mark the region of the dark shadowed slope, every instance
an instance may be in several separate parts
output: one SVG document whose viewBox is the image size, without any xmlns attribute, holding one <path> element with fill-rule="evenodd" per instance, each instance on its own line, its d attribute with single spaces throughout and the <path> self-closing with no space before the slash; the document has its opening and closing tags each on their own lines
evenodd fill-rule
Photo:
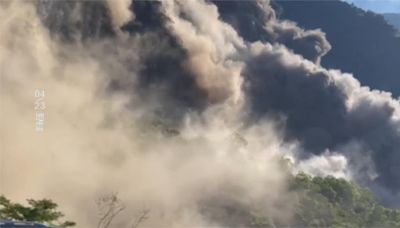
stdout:
<svg viewBox="0 0 400 228">
<path fill-rule="evenodd" d="M 390 91 L 397 97 L 400 95 L 400 38 L 395 36 L 396 31 L 392 26 L 388 25 L 383 16 L 375 14 L 371 12 L 366 12 L 356 7 L 341 1 L 278 1 L 275 3 L 279 17 L 296 21 L 302 27 L 309 29 L 321 28 L 326 34 L 328 40 L 332 46 L 332 50 L 322 59 L 322 65 L 329 68 L 337 68 L 347 72 L 352 72 L 363 84 L 375 89 Z"/>
<path fill-rule="evenodd" d="M 400 14 L 396 13 L 387 13 L 383 14 L 383 15 L 387 22 L 393 26 L 398 30 L 398 34 L 400 34 Z"/>
<path fill-rule="evenodd" d="M 306 66 L 311 63 L 298 56 L 317 63 L 322 60 L 323 65 L 354 73 L 365 85 L 369 85 L 373 88 L 391 87 L 393 92 L 399 85 L 399 52 L 393 51 L 399 48 L 399 40 L 394 37 L 394 29 L 385 22 L 383 17 L 372 13 L 367 13 L 342 2 L 281 2 L 292 7 L 293 13 L 309 20 L 315 30 L 304 30 L 292 22 L 277 20 L 274 11 L 267 5 L 258 4 L 253 1 L 238 1 L 231 4 L 224 1 L 214 1 L 223 20 L 232 25 L 245 40 L 251 42 L 257 41 L 268 42 L 271 46 L 247 61 L 243 73 L 246 83 L 246 94 L 251 106 L 254 119 L 275 115 L 283 115 L 285 119 L 285 139 L 298 140 L 306 150 L 306 157 L 310 154 L 320 154 L 327 150 L 332 151 L 340 151 L 349 158 L 351 165 L 361 177 L 357 177 L 376 191 L 382 191 L 375 187 L 375 183 L 371 183 L 368 168 L 375 167 L 379 176 L 372 181 L 387 186 L 390 190 L 383 196 L 387 204 L 395 205 L 400 191 L 400 180 L 398 176 L 400 139 L 399 125 L 393 116 L 398 110 L 385 102 L 375 105 L 373 94 L 389 98 L 388 94 L 377 92 L 371 92 L 371 98 L 361 98 L 357 104 L 349 106 L 355 91 L 344 89 L 340 85 L 343 79 L 349 86 L 353 78 L 349 75 L 341 74 L 337 77 L 338 72 L 314 69 Z M 360 160 L 369 156 L 367 151 L 374 151 L 371 157 L 373 164 L 367 162 L 359 169 Z M 319 25 L 323 22 L 328 25 L 328 42 L 325 36 L 324 27 Z M 329 31 L 333 32 L 337 40 L 329 44 Z M 359 87 L 358 82 L 354 81 L 361 92 L 368 89 Z M 337 12 L 333 16 L 330 11 Z M 302 61 L 295 61 L 296 57 Z M 356 154 L 358 150 L 361 156 Z M 317 29 L 322 27 L 322 31 Z"/>
</svg>

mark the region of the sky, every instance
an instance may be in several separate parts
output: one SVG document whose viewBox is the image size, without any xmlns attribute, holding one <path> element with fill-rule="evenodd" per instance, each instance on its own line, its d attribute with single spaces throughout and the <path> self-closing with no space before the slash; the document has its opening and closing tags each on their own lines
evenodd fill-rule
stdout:
<svg viewBox="0 0 400 228">
<path fill-rule="evenodd" d="M 375 12 L 378 13 L 400 13 L 400 0 L 347 0 L 345 1 L 353 3 L 357 6 L 366 10 L 370 10 Z"/>
</svg>

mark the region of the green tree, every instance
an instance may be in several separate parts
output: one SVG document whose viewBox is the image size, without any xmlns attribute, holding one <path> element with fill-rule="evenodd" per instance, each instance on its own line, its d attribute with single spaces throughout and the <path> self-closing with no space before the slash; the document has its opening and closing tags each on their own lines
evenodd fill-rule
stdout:
<svg viewBox="0 0 400 228">
<path fill-rule="evenodd" d="M 68 227 L 75 226 L 75 223 L 70 221 L 65 221 L 61 222 L 60 219 L 65 215 L 63 213 L 57 210 L 58 205 L 52 201 L 48 199 L 37 200 L 29 199 L 27 200 L 28 206 L 25 206 L 21 204 L 12 202 L 4 196 L 0 195 L 0 219 L 5 220 L 13 220 L 35 222 L 46 223 L 50 225 L 64 227 Z"/>
<path fill-rule="evenodd" d="M 380 205 L 371 192 L 353 182 L 342 179 L 335 178 L 331 176 L 323 177 L 312 177 L 304 173 L 300 173 L 292 178 L 290 186 L 291 191 L 295 193 L 297 199 L 294 226 L 309 227 L 395 227 L 400 227 L 400 210 L 386 208 Z"/>
</svg>

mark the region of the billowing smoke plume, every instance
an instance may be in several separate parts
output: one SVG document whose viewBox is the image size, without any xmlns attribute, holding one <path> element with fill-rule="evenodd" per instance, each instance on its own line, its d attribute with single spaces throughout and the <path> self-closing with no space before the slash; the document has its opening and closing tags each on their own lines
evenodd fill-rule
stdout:
<svg viewBox="0 0 400 228">
<path fill-rule="evenodd" d="M 323 32 L 317 30 L 311 31 L 305 31 L 291 22 L 278 20 L 272 8 L 263 1 L 230 2 L 214 1 L 219 7 L 222 18 L 234 27 L 247 41 L 252 42 L 252 57 L 246 60 L 246 66 L 242 74 L 247 82 L 248 86 L 245 90 L 252 110 L 250 113 L 252 121 L 271 115 L 285 118 L 286 140 L 300 140 L 305 152 L 302 156 L 308 157 L 309 153 L 320 154 L 327 150 L 336 151 L 348 157 L 353 174 L 353 177 L 370 186 L 382 193 L 382 186 L 388 190 L 384 197 L 389 197 L 387 201 L 393 203 L 392 197 L 398 197 L 400 186 L 399 168 L 400 160 L 400 154 L 398 150 L 400 143 L 399 101 L 392 99 L 389 93 L 377 91 L 371 91 L 366 87 L 362 87 L 351 75 L 332 70 L 326 70 L 305 60 L 311 60 L 318 64 L 321 57 L 327 53 L 331 48 Z M 268 44 L 256 44 L 257 39 Z M 395 204 L 399 205 L 398 199 Z"/>
<path fill-rule="evenodd" d="M 289 225 L 291 214 L 290 194 L 285 191 L 286 175 L 279 162 L 283 156 L 294 157 L 295 169 L 317 174 L 353 178 L 371 187 L 383 197 L 396 197 L 400 190 L 400 109 L 399 101 L 392 99 L 390 94 L 362 87 L 351 75 L 320 67 L 318 61 L 331 47 L 321 31 L 305 31 L 290 22 L 278 20 L 267 2 L 236 2 L 172 1 L 153 2 L 135 1 L 4 1 L 0 3 L 1 125 L 1 193 L 19 200 L 30 197 L 49 197 L 60 203 L 68 215 L 83 227 L 92 227 L 96 223 L 94 199 L 105 192 L 117 191 L 129 209 L 114 225 L 130 223 L 130 212 L 145 207 L 151 211 L 148 226 L 179 227 L 244 227 L 250 225 L 246 213 L 266 213 L 278 224 Z M 261 40 L 245 37 L 244 23 L 248 16 L 244 13 L 233 22 L 229 9 L 244 6 L 257 10 L 256 23 L 262 23 L 266 38 Z M 35 132 L 34 93 L 36 89 L 45 90 L 45 132 Z"/>
<path fill-rule="evenodd" d="M 180 5 L 164 5 L 142 2 L 138 6 L 157 16 L 170 17 L 170 20 L 156 21 L 149 27 L 140 13 L 135 13 L 135 21 L 127 24 L 124 30 L 116 26 L 109 2 L 85 2 L 53 1 L 49 2 L 13 1 L 1 5 L 1 100 L 2 107 L 1 136 L 1 193 L 18 200 L 47 197 L 59 202 L 63 211 L 81 227 L 95 227 L 97 222 L 95 199 L 109 192 L 117 192 L 127 208 L 112 226 L 131 224 L 136 211 L 143 209 L 151 210 L 146 225 L 161 227 L 186 227 L 190 226 L 211 227 L 229 226 L 234 218 L 241 222 L 236 225 L 249 226 L 246 213 L 268 212 L 274 219 L 284 222 L 291 216 L 287 196 L 281 195 L 285 188 L 285 175 L 278 162 L 281 156 L 293 146 L 282 141 L 273 124 L 266 122 L 258 126 L 242 128 L 237 106 L 241 97 L 239 75 L 230 75 L 238 71 L 228 58 L 229 53 L 221 53 L 211 41 L 210 31 L 204 31 L 204 46 L 195 47 L 193 37 L 187 37 L 171 22 L 186 24 L 188 31 L 195 31 L 198 25 L 184 21 L 178 15 L 189 10 Z M 44 132 L 35 132 L 35 89 L 45 90 Z M 220 26 L 225 26 L 233 36 L 234 30 L 219 21 L 215 10 L 209 21 L 215 23 L 215 37 Z M 210 67 L 205 73 L 195 63 Z M 217 73 L 209 75 L 215 71 L 225 74 L 220 82 Z M 221 63 L 214 62 L 208 52 L 214 55 Z M 283 211 L 288 213 L 277 213 L 276 204 Z M 236 215 L 230 215 L 232 209 L 237 209 Z M 228 42 L 223 35 L 220 43 Z M 210 7 L 202 2 L 201 7 Z"/>
<path fill-rule="evenodd" d="M 267 42 L 274 44 L 283 44 L 289 49 L 309 60 L 319 63 L 321 57 L 325 55 L 331 48 L 331 47 L 323 32 L 319 30 L 305 30 L 297 26 L 295 22 L 278 20 L 275 12 L 269 4 L 269 1 L 265 0 L 251 1 L 217 1 L 213 1 L 217 6 L 223 20 L 232 25 L 245 40 L 250 42 L 254 42 L 258 41 Z"/>
</svg>

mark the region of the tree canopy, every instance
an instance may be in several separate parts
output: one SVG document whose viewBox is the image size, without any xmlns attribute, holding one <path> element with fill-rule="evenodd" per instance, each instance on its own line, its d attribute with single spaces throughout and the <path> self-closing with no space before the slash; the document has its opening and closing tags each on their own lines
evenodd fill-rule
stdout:
<svg viewBox="0 0 400 228">
<path fill-rule="evenodd" d="M 313 177 L 303 172 L 293 176 L 289 180 L 289 192 L 293 194 L 293 201 L 291 202 L 294 210 L 294 214 L 290 227 L 347 227 L 351 228 L 358 227 L 370 227 L 391 228 L 400 227 L 400 210 L 388 208 L 381 205 L 369 190 L 353 182 L 329 176 L 325 177 Z M 76 225 L 70 221 L 60 221 L 64 216 L 62 212 L 58 211 L 58 205 L 49 199 L 36 200 L 30 199 L 27 200 L 28 206 L 12 202 L 4 196 L 0 196 L 0 220 L 33 221 L 48 224 L 52 226 L 65 227 Z M 243 208 L 235 208 L 244 212 L 247 218 L 245 224 L 251 227 L 280 227 L 279 221 L 273 221 L 268 214 L 260 214 L 254 215 L 253 211 Z M 138 217 L 139 221 L 135 227 L 141 222 L 141 219 L 146 218 L 148 212 L 146 212 Z M 108 198 L 104 203 L 115 202 L 119 202 L 117 198 Z M 114 206 L 106 205 L 106 211 L 114 210 Z M 124 206 L 117 206 L 116 211 L 119 211 Z M 106 223 L 108 227 L 113 217 L 111 217 L 110 221 Z"/>
<path fill-rule="evenodd" d="M 60 221 L 64 216 L 63 212 L 58 211 L 58 205 L 51 200 L 47 199 L 36 200 L 30 199 L 27 200 L 27 206 L 17 203 L 12 202 L 4 196 L 0 196 L 0 220 L 13 220 L 31 222 L 37 222 L 44 223 L 48 224 L 52 226 L 64 227 L 68 227 L 75 226 L 75 222 L 69 221 Z"/>
<path fill-rule="evenodd" d="M 330 176 L 324 177 L 313 177 L 304 173 L 300 173 L 291 178 L 289 187 L 294 196 L 295 202 L 293 202 L 294 212 L 294 218 L 291 226 L 296 227 L 346 227 L 350 228 L 359 227 L 372 227 L 389 228 L 400 227 L 400 210 L 383 207 L 372 194 L 370 191 L 352 182 Z M 267 217 L 269 216 L 260 216 L 253 218 L 253 223 L 254 227 L 278 227 L 281 226 Z"/>
</svg>

